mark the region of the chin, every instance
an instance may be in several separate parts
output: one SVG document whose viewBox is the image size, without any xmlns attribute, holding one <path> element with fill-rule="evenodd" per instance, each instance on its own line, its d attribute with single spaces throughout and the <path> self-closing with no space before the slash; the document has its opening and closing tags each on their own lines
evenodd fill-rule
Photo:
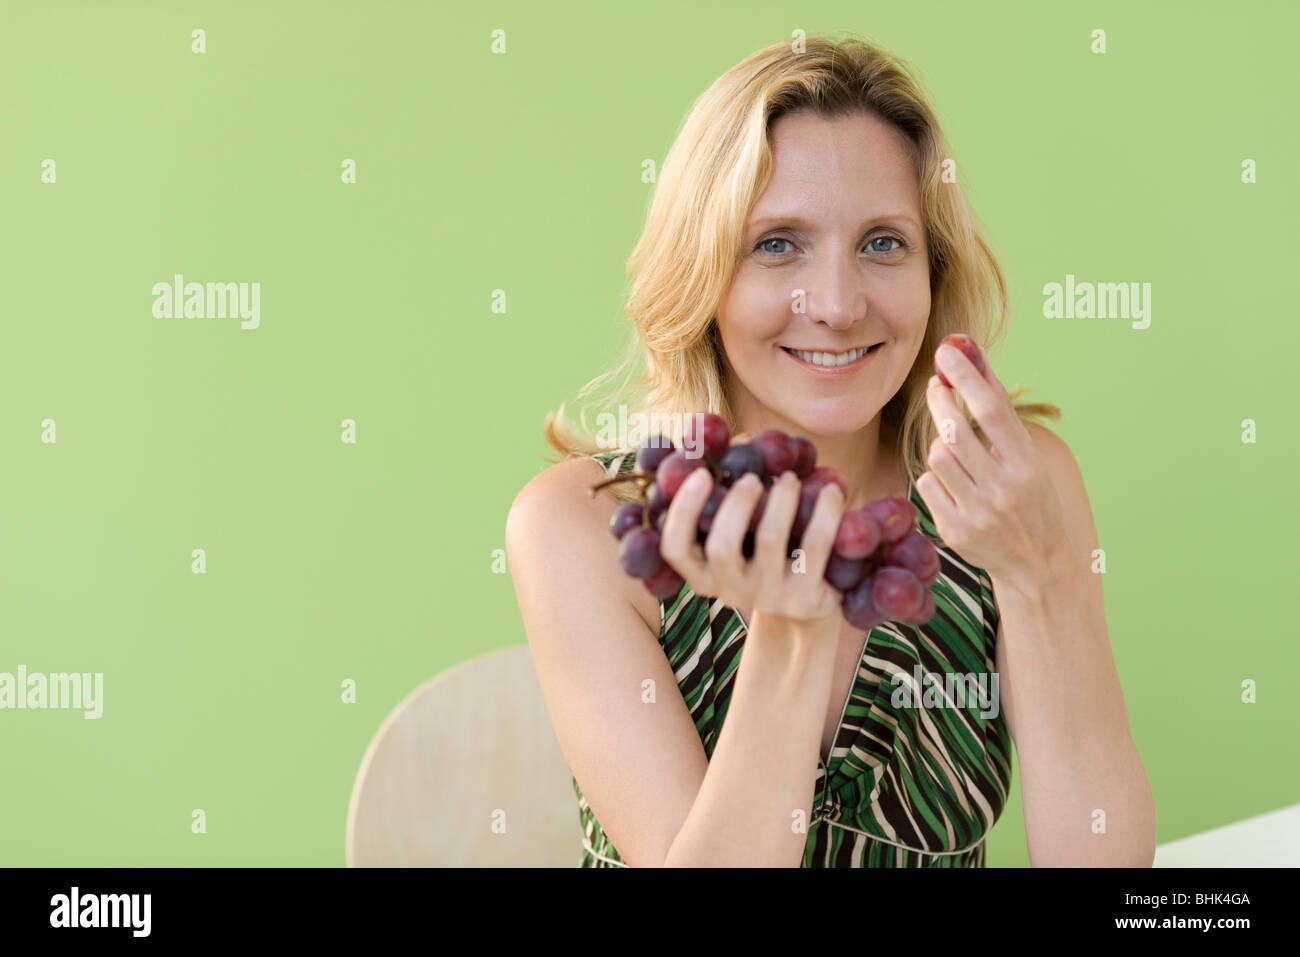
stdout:
<svg viewBox="0 0 1300 957">
<path fill-rule="evenodd" d="M 788 407 L 781 410 L 785 417 L 809 434 L 829 436 L 855 433 L 867 427 L 878 412 L 868 401 L 854 397 L 847 397 L 801 404 L 797 407 Z"/>
</svg>

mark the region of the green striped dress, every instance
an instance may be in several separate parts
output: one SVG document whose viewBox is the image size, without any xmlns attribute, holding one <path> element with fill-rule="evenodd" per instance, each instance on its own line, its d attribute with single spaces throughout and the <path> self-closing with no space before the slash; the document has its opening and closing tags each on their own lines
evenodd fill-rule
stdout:
<svg viewBox="0 0 1300 957">
<path fill-rule="evenodd" d="M 907 494 L 919 512 L 920 526 L 940 550 L 941 576 L 933 587 L 937 614 L 923 627 L 889 621 L 869 631 L 827 764 L 820 759 L 811 789 L 814 796 L 802 867 L 980 867 L 985 865 L 984 839 L 1006 804 L 1011 780 L 1011 739 L 1002 708 L 987 708 L 947 676 L 993 675 L 999 616 L 989 577 L 942 544 L 922 498 L 911 483 Z M 698 596 L 686 585 L 675 598 L 660 601 L 661 625 L 658 637 L 709 757 L 726 715 L 747 629 L 741 616 L 719 600 Z M 581 867 L 627 867 L 596 819 L 574 777 L 583 840 Z M 631 471 L 635 454 L 608 452 L 593 456 L 611 476 Z M 894 674 L 907 677 L 914 700 L 896 705 Z M 920 690 L 914 680 L 918 664 L 924 677 Z M 950 688 L 958 695 L 933 697 Z M 988 678 L 987 692 L 997 693 Z"/>
</svg>

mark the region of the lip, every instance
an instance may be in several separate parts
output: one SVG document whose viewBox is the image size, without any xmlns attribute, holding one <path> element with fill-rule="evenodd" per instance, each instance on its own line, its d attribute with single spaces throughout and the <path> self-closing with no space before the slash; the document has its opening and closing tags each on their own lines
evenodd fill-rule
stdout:
<svg viewBox="0 0 1300 957">
<path fill-rule="evenodd" d="M 839 377 L 853 374 L 869 363 L 873 357 L 879 353 L 883 347 L 883 343 L 879 343 L 871 350 L 852 362 L 844 365 L 833 367 L 818 366 L 808 362 L 787 351 L 785 347 L 778 346 L 779 351 L 802 369 L 816 375 L 824 377 Z M 801 350 L 805 351 L 822 351 L 820 350 Z"/>
</svg>

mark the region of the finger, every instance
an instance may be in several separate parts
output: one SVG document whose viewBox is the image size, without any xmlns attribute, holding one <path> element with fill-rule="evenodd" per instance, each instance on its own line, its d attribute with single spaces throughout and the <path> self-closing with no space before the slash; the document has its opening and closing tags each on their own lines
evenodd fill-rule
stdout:
<svg viewBox="0 0 1300 957">
<path fill-rule="evenodd" d="M 728 591 L 739 590 L 748 575 L 747 563 L 742 552 L 742 541 L 747 531 L 752 511 L 763 489 L 762 483 L 756 475 L 750 473 L 743 476 L 729 488 L 713 519 L 704 547 L 704 553 L 709 563 L 713 577 L 719 588 Z"/>
<path fill-rule="evenodd" d="M 787 471 L 774 480 L 768 491 L 768 499 L 755 536 L 755 549 L 752 563 L 757 588 L 765 590 L 779 587 L 786 575 L 788 552 L 787 548 L 799 500 L 801 485 L 793 471 Z"/>
<path fill-rule="evenodd" d="M 805 554 L 805 574 L 815 576 L 813 580 L 821 580 L 825 573 L 831 551 L 844 510 L 845 498 L 837 483 L 830 483 L 819 492 L 810 521 L 801 538 L 801 546 Z"/>
<path fill-rule="evenodd" d="M 951 527 L 957 515 L 957 505 L 939 477 L 932 471 L 923 472 L 915 481 L 914 485 L 926 505 L 937 528 Z"/>
<path fill-rule="evenodd" d="M 1005 389 L 993 374 L 991 366 L 985 355 L 986 374 L 982 374 L 960 350 L 948 345 L 941 345 L 937 351 L 936 358 L 945 376 L 961 396 L 981 430 L 995 447 L 1003 461 L 1025 453 L 1025 442 L 1029 441 L 1012 407 Z"/>
<path fill-rule="evenodd" d="M 715 585 L 703 551 L 696 542 L 696 531 L 701 510 L 712 489 L 712 477 L 707 468 L 699 468 L 694 471 L 677 491 L 669 505 L 660 538 L 660 554 L 687 582 L 698 595 L 716 596 Z"/>
<path fill-rule="evenodd" d="M 926 401 L 939 433 L 936 446 L 932 446 L 931 453 L 940 444 L 951 459 L 963 469 L 967 479 L 965 483 L 990 489 L 998 466 L 991 457 L 989 451 L 976 435 L 970 424 L 958 408 L 950 390 L 944 387 L 937 376 L 931 376 L 926 392 Z M 958 491 L 950 486 L 952 492 Z"/>
<path fill-rule="evenodd" d="M 937 439 L 932 445 L 927 456 L 927 465 L 932 473 L 941 480 L 946 492 L 959 508 L 967 507 L 978 499 L 982 493 L 978 487 L 951 451 L 952 447 Z"/>
</svg>

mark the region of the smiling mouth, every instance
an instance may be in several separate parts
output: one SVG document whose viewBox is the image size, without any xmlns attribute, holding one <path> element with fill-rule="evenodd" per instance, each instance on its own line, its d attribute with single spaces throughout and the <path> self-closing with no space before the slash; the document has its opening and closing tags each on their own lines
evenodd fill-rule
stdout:
<svg viewBox="0 0 1300 957">
<path fill-rule="evenodd" d="M 829 368 L 833 368 L 849 364 L 856 361 L 866 354 L 878 351 L 881 342 L 868 347 L 862 347 L 841 352 L 800 350 L 784 346 L 780 347 L 789 354 L 809 364 Z"/>
</svg>

